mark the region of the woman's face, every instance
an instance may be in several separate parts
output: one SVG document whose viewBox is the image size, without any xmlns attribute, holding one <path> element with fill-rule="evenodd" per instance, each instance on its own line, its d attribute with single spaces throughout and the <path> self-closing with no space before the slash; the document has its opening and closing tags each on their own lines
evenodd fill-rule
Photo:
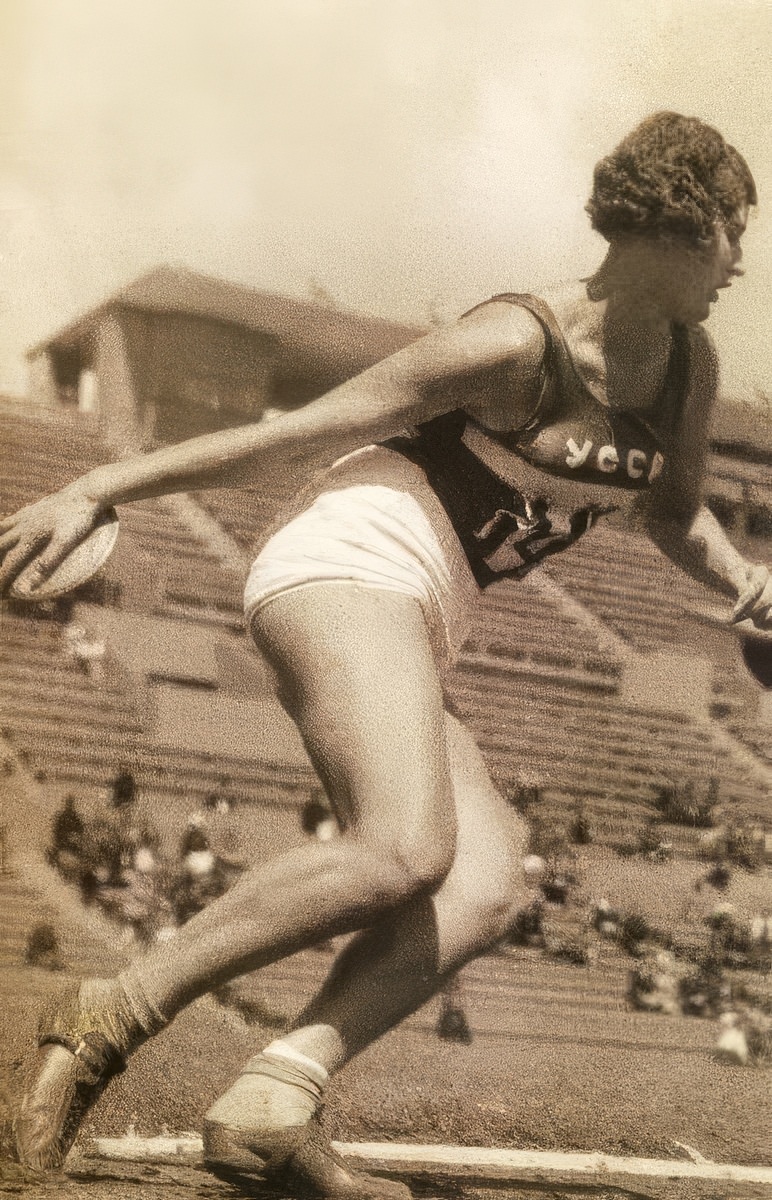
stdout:
<svg viewBox="0 0 772 1200">
<path fill-rule="evenodd" d="M 713 240 L 709 246 L 696 250 L 685 247 L 679 251 L 673 264 L 671 299 L 673 309 L 672 318 L 688 325 L 704 321 L 710 314 L 711 305 L 719 300 L 719 292 L 732 286 L 732 279 L 743 274 L 739 266 L 742 256 L 740 241 L 747 225 L 748 207 L 744 204 L 730 220 L 717 222 Z"/>
</svg>

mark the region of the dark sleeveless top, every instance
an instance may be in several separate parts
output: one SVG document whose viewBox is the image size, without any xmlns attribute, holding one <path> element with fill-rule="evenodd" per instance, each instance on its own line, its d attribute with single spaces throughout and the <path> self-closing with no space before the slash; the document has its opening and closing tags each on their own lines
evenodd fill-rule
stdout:
<svg viewBox="0 0 772 1200">
<path fill-rule="evenodd" d="M 392 438 L 384 444 L 422 467 L 455 528 L 478 584 L 484 587 L 505 576 L 521 577 L 546 557 L 568 547 L 590 528 L 595 519 L 616 509 L 615 491 L 648 488 L 664 467 L 663 445 L 682 411 L 689 377 L 689 332 L 685 326 L 674 325 L 670 358 L 662 387 L 652 406 L 644 411 L 616 412 L 593 395 L 579 376 L 552 310 L 543 301 L 530 295 L 505 294 L 485 303 L 506 301 L 527 308 L 541 324 L 545 338 L 539 397 L 534 413 L 519 429 L 504 432 L 488 430 L 462 410 L 452 411 L 416 427 L 415 435 Z"/>
</svg>

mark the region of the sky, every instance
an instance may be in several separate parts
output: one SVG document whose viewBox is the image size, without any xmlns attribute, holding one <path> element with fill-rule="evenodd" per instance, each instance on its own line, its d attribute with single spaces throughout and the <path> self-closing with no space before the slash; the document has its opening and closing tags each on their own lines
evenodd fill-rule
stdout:
<svg viewBox="0 0 772 1200">
<path fill-rule="evenodd" d="M 25 349 L 145 271 L 166 262 L 300 298 L 325 295 L 342 308 L 413 322 L 450 318 L 498 291 L 530 291 L 592 271 L 605 247 L 583 213 L 594 166 L 642 116 L 665 107 L 700 116 L 717 126 L 749 161 L 761 198 L 744 241 L 746 276 L 719 301 L 709 326 L 722 355 L 724 391 L 768 414 L 772 390 L 772 344 L 767 321 L 772 295 L 772 96 L 768 64 L 772 50 L 771 0 L 108 0 L 0 0 L 0 390 L 25 393 Z"/>
</svg>

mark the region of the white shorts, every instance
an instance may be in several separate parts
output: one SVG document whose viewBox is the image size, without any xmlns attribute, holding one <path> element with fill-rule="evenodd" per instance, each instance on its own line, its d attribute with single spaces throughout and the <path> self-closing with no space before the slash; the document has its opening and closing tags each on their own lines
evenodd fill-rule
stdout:
<svg viewBox="0 0 772 1200">
<path fill-rule="evenodd" d="M 470 615 L 481 596 L 454 528 L 421 469 L 397 452 L 374 445 L 340 459 L 323 478 L 316 495 L 301 512 L 271 536 L 253 564 L 245 589 L 245 615 L 250 625 L 257 610 L 281 594 L 321 582 L 338 581 L 405 594 L 419 600 L 440 668 L 444 671 L 455 662 L 467 635 Z"/>
</svg>

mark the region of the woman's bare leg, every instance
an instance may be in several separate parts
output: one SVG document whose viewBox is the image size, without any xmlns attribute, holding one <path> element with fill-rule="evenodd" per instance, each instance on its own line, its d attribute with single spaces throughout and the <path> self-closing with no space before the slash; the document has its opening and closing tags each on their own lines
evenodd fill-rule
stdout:
<svg viewBox="0 0 772 1200">
<path fill-rule="evenodd" d="M 418 897 L 355 938 L 341 953 L 324 985 L 297 1020 L 295 1029 L 283 1039 L 333 1072 L 422 1005 L 441 988 L 446 978 L 504 936 L 512 910 L 524 891 L 521 864 L 526 852 L 526 828 L 521 818 L 496 792 L 474 738 L 453 717 L 446 717 L 457 824 L 457 851 L 452 870 L 432 896 Z"/>
<path fill-rule="evenodd" d="M 452 718 L 446 718 L 458 834 L 456 856 L 450 872 L 434 894 L 415 898 L 354 939 L 339 957 L 327 981 L 302 1014 L 294 1030 L 248 1063 L 245 1071 L 207 1115 L 203 1134 L 210 1169 L 243 1180 L 260 1174 L 276 1138 L 294 1136 L 311 1121 L 320 1101 L 325 1077 L 426 1002 L 459 967 L 502 937 L 522 886 L 522 860 L 525 850 L 525 828 L 520 818 L 496 793 L 472 736 Z M 313 1142 L 293 1155 L 294 1179 L 315 1196 L 355 1195 L 360 1181 L 338 1162 L 315 1131 Z"/>
<path fill-rule="evenodd" d="M 152 1005 L 169 1019 L 194 998 L 229 979 L 283 957 L 321 939 L 372 925 L 396 906 L 432 889 L 445 877 L 453 861 L 456 834 L 441 688 L 419 604 L 401 595 L 326 583 L 278 597 L 260 615 L 257 633 L 280 678 L 285 706 L 294 718 L 343 829 L 342 836 L 326 843 L 310 842 L 248 871 L 228 892 L 189 921 L 170 942 L 155 947 L 123 974 L 130 991 L 135 979 Z"/>
<path fill-rule="evenodd" d="M 187 1003 L 216 985 L 330 935 L 360 929 L 383 918 L 391 910 L 436 888 L 451 868 L 455 850 L 455 825 L 441 688 L 419 603 L 401 595 L 336 584 L 322 584 L 277 598 L 261 612 L 257 627 L 261 645 L 277 669 L 285 694 L 285 705 L 294 717 L 345 832 L 332 843 L 306 845 L 246 873 L 237 886 L 189 922 L 171 942 L 156 947 L 112 981 L 85 981 L 78 996 L 52 1016 L 33 1085 L 26 1094 L 16 1128 L 21 1158 L 37 1167 L 57 1164 L 74 1136 L 78 1120 L 124 1056 L 157 1030 Z M 89 1046 L 88 1064 L 79 1048 Z"/>
</svg>

